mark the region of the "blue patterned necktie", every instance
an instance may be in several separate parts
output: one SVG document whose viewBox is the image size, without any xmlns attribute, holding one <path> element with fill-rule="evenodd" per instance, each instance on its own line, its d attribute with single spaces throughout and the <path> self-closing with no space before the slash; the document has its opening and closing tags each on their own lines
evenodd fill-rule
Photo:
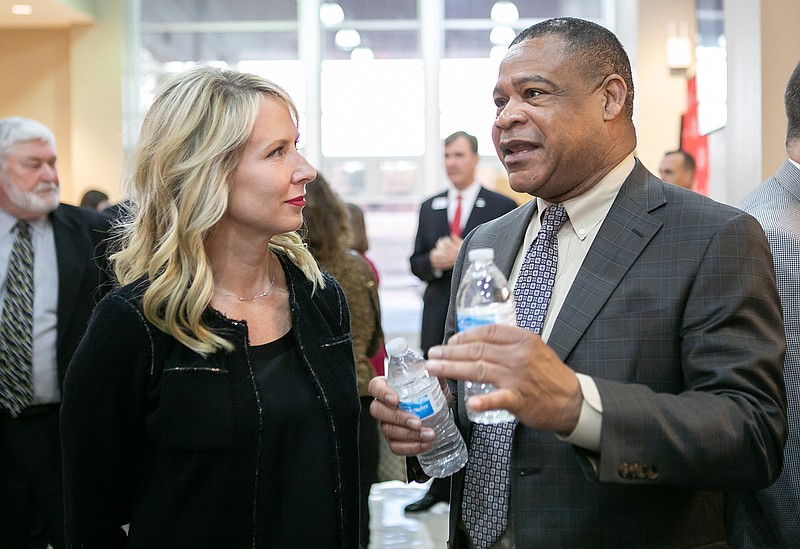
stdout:
<svg viewBox="0 0 800 549">
<path fill-rule="evenodd" d="M 507 527 L 512 443 L 516 422 L 489 425 L 474 423 L 471 430 L 470 447 L 470 456 L 465 473 L 462 513 L 462 520 L 471 539 L 477 549 L 487 549 L 505 532 Z M 557 232 L 568 217 L 562 204 L 554 204 L 545 210 L 540 231 L 527 252 L 520 270 L 515 287 L 516 320 L 518 326 L 540 334 L 548 307 L 555 279 L 558 253 Z"/>
<path fill-rule="evenodd" d="M 546 209 L 542 217 L 541 228 L 526 254 L 518 276 L 514 292 L 517 326 L 530 330 L 537 334 L 541 334 L 544 321 L 549 305 L 556 274 L 558 254 L 557 232 L 569 216 L 562 204 L 554 204 Z"/>
<path fill-rule="evenodd" d="M 13 417 L 17 417 L 33 399 L 32 362 L 33 289 L 33 250 L 30 225 L 21 219 L 17 224 L 17 236 L 13 245 L 6 278 L 5 296 L 0 323 L 0 407 L 5 408 Z"/>
</svg>

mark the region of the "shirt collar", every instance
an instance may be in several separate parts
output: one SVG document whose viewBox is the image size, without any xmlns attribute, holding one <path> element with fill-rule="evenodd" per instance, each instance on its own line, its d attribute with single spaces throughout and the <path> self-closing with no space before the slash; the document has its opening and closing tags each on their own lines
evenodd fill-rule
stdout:
<svg viewBox="0 0 800 549">
<path fill-rule="evenodd" d="M 569 217 L 570 225 L 579 239 L 583 240 L 604 220 L 621 187 L 636 165 L 633 153 L 631 153 L 594 186 L 586 192 L 563 203 Z M 543 199 L 536 197 L 539 217 L 551 203 Z"/>
<path fill-rule="evenodd" d="M 13 216 L 1 208 L 0 209 L 0 235 L 6 235 L 12 232 L 18 220 L 18 219 Z M 44 231 L 49 223 L 49 216 L 47 214 L 35 219 L 29 220 L 27 221 L 35 233 L 40 233 Z"/>
<path fill-rule="evenodd" d="M 475 179 L 468 187 L 460 191 L 457 190 L 451 185 L 448 190 L 448 201 L 453 202 L 459 194 L 462 198 L 462 203 L 470 203 L 474 202 L 481 188 Z"/>
</svg>

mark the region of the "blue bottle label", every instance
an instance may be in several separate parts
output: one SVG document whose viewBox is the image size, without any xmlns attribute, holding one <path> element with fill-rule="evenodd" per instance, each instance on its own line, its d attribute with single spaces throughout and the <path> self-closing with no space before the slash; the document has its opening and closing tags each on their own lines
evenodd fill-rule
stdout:
<svg viewBox="0 0 800 549">
<path fill-rule="evenodd" d="M 404 411 L 409 412 L 417 416 L 421 419 L 424 419 L 432 415 L 436 412 L 430 399 L 427 395 L 424 397 L 416 400 L 402 401 L 399 404 L 399 408 Z"/>
<path fill-rule="evenodd" d="M 510 299 L 504 302 L 497 302 L 481 306 L 457 310 L 457 328 L 459 332 L 475 327 L 489 324 L 516 325 L 515 312 L 515 306 L 513 300 Z"/>
<path fill-rule="evenodd" d="M 495 323 L 494 315 L 485 315 L 483 316 L 460 316 L 457 320 L 457 328 L 459 332 L 461 332 L 474 327 Z"/>
</svg>

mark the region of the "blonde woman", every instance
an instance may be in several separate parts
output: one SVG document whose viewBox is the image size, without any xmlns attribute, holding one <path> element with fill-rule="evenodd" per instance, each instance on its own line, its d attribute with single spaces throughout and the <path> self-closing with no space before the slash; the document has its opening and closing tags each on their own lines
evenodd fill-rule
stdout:
<svg viewBox="0 0 800 549">
<path fill-rule="evenodd" d="M 67 536 L 70 546 L 91 547 L 249 548 L 280 547 L 351 548 L 358 546 L 358 398 L 347 304 L 340 286 L 328 275 L 322 274 L 295 231 L 301 226 L 306 189 L 316 172 L 297 151 L 297 112 L 289 96 L 275 84 L 252 75 L 200 66 L 169 80 L 157 96 L 144 121 L 128 192 L 133 208 L 112 261 L 121 286 L 100 302 L 66 377 L 62 416 L 65 474 Z"/>
</svg>

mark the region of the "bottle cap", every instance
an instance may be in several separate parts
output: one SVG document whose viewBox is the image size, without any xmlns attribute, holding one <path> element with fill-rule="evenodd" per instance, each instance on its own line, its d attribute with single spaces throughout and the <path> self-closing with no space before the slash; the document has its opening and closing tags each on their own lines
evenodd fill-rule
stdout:
<svg viewBox="0 0 800 549">
<path fill-rule="evenodd" d="M 399 337 L 391 340 L 387 343 L 385 347 L 387 352 L 389 356 L 395 356 L 395 357 L 403 355 L 406 351 L 408 347 L 407 342 L 404 337 Z"/>
<path fill-rule="evenodd" d="M 479 261 L 493 261 L 494 257 L 494 250 L 491 248 L 477 248 L 469 250 L 468 255 L 468 259 L 470 262 Z"/>
</svg>

